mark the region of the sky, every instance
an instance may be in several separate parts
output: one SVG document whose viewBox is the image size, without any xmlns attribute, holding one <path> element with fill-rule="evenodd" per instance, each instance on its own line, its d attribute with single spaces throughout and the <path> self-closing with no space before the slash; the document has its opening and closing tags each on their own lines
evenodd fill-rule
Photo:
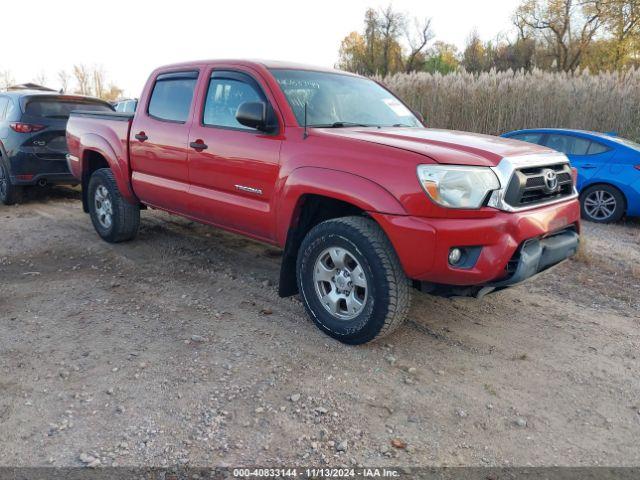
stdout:
<svg viewBox="0 0 640 480">
<path fill-rule="evenodd" d="M 0 71 L 10 70 L 17 83 L 32 81 L 43 73 L 49 87 L 60 88 L 57 72 L 63 69 L 71 71 L 73 65 L 81 63 L 102 68 L 107 73 L 107 79 L 124 88 L 126 96 L 137 98 L 149 73 L 158 66 L 188 60 L 223 58 L 254 58 L 291 61 L 329 67 L 335 65 L 341 40 L 350 32 L 362 30 L 364 13 L 368 7 L 381 8 L 391 3 L 395 9 L 420 19 L 431 16 L 435 38 L 462 47 L 471 30 L 476 28 L 483 39 L 488 40 L 511 31 L 510 18 L 519 0 L 390 0 L 323 0 L 318 2 L 305 0 L 223 0 L 137 1 L 109 0 L 105 2 L 86 0 L 29 0 L 29 2 L 3 2 L 2 18 L 15 20 L 3 22 L 3 45 L 0 49 Z"/>
</svg>

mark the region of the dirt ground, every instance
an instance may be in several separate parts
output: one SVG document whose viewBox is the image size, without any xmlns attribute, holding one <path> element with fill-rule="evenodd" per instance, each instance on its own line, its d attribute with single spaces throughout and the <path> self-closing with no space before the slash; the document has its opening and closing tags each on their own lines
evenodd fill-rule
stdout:
<svg viewBox="0 0 640 480">
<path fill-rule="evenodd" d="M 73 191 L 60 189 L 31 198 L 26 204 L 0 209 L 0 466 L 151 465 L 233 466 L 246 465 L 371 466 L 474 465 L 640 465 L 640 222 L 607 226 L 584 224 L 585 249 L 578 258 L 531 282 L 483 299 L 443 299 L 415 293 L 409 322 L 398 332 L 380 343 L 348 348 L 324 335 L 308 320 L 298 299 L 279 299 L 276 290 L 280 252 L 264 245 L 156 211 L 144 211 L 139 237 L 129 244 L 109 245 L 98 238 Z"/>
</svg>

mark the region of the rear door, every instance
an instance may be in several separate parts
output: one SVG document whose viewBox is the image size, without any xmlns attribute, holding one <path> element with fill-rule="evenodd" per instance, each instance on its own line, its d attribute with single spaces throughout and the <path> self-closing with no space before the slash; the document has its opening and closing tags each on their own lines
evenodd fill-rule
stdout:
<svg viewBox="0 0 640 480">
<path fill-rule="evenodd" d="M 279 172 L 279 155 L 282 139 L 280 126 L 278 130 L 268 134 L 242 125 L 234 118 L 240 103 L 260 101 L 267 103 L 267 110 L 273 115 L 277 115 L 273 108 L 274 102 L 268 90 L 258 77 L 247 70 L 214 69 L 207 72 L 208 78 L 202 85 L 200 106 L 190 132 L 189 171 L 191 186 L 192 214 L 201 220 L 266 240 L 273 239 L 274 192 Z M 193 148 L 203 144 L 207 148 Z"/>
<path fill-rule="evenodd" d="M 194 92 L 199 74 L 197 70 L 190 69 L 185 71 L 174 71 L 161 73 L 156 76 L 150 94 L 145 96 L 147 104 L 139 107 L 132 123 L 130 138 L 130 160 L 132 171 L 132 185 L 135 193 L 146 204 L 179 213 L 188 213 L 189 207 L 187 194 L 189 185 L 187 163 L 189 130 L 191 125 Z"/>
<path fill-rule="evenodd" d="M 577 186 L 578 190 L 582 189 L 585 184 L 593 177 L 597 175 L 599 170 L 609 162 L 613 155 L 613 150 L 603 144 L 585 137 L 562 134 L 548 134 L 546 141 L 546 146 L 566 154 L 570 161 L 571 165 L 578 169 L 578 177 Z"/>
</svg>

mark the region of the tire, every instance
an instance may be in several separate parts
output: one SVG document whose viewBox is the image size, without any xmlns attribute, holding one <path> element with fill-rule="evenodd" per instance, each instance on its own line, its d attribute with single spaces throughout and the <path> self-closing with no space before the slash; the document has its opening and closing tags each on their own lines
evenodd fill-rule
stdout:
<svg viewBox="0 0 640 480">
<path fill-rule="evenodd" d="M 616 188 L 612 186 L 603 184 L 593 185 L 584 190 L 580 196 L 581 212 L 582 217 L 587 220 L 598 223 L 612 223 L 621 220 L 624 215 L 626 208 L 626 202 L 623 194 Z"/>
<path fill-rule="evenodd" d="M 106 167 L 93 172 L 88 185 L 88 199 L 90 216 L 95 229 L 101 238 L 110 243 L 116 243 L 131 240 L 136 236 L 140 221 L 140 206 L 131 204 L 123 199 L 119 191 L 112 171 Z"/>
<path fill-rule="evenodd" d="M 10 178 L 8 170 L 0 159 L 0 201 L 5 205 L 12 205 L 21 202 L 23 198 L 23 187 L 12 184 Z"/>
<path fill-rule="evenodd" d="M 346 344 L 356 345 L 379 339 L 391 333 L 400 326 L 405 319 L 410 305 L 409 283 L 392 246 L 385 234 L 373 220 L 362 217 L 346 217 L 324 221 L 314 227 L 304 238 L 297 257 L 297 281 L 306 310 L 317 326 L 328 335 Z"/>
</svg>

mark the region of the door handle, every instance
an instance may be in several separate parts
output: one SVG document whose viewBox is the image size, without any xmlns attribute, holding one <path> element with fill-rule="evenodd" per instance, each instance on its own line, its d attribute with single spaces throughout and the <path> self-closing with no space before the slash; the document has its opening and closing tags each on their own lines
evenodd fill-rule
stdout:
<svg viewBox="0 0 640 480">
<path fill-rule="evenodd" d="M 190 147 L 196 150 L 204 150 L 208 148 L 208 144 L 207 146 L 202 140 L 198 140 L 194 142 L 192 142 L 190 143 Z"/>
<path fill-rule="evenodd" d="M 142 131 L 135 135 L 135 138 L 141 142 L 148 140 L 148 135 L 147 137 L 144 131 Z"/>
<path fill-rule="evenodd" d="M 581 168 L 587 169 L 591 169 L 596 168 L 596 165 L 592 164 L 586 164 Z"/>
</svg>

